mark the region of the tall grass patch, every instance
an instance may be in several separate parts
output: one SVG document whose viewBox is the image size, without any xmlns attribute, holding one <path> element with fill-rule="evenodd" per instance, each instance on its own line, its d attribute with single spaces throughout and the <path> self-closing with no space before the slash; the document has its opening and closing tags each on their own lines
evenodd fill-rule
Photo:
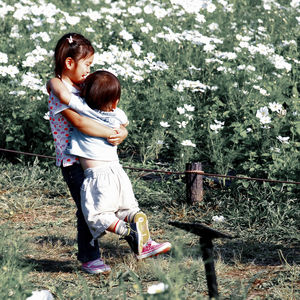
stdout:
<svg viewBox="0 0 300 300">
<path fill-rule="evenodd" d="M 105 68 L 117 75 L 123 85 L 120 107 L 126 111 L 130 121 L 128 138 L 118 147 L 122 164 L 129 166 L 170 169 L 183 171 L 187 162 L 202 162 L 204 171 L 216 173 L 294 181 L 299 181 L 299 138 L 300 134 L 299 109 L 299 1 L 267 0 L 252 1 L 216 0 L 167 0 L 163 1 L 141 0 L 111 1 L 89 0 L 47 1 L 35 0 L 17 1 L 1 0 L 0 5 L 0 24 L 2 33 L 0 43 L 0 147 L 9 149 L 55 156 L 47 112 L 48 95 L 44 84 L 53 76 L 53 50 L 58 39 L 67 32 L 79 32 L 91 40 L 96 51 L 92 71 Z M 141 207 L 148 214 L 152 237 L 158 241 L 170 240 L 174 246 L 169 254 L 140 263 L 136 261 L 125 242 L 108 234 L 100 240 L 102 257 L 113 269 L 109 276 L 89 276 L 83 273 L 77 260 L 75 207 L 59 169 L 54 167 L 54 161 L 1 152 L 0 171 L 0 230 L 2 238 L 0 242 L 1 278 L 0 299 L 24 299 L 32 290 L 47 289 L 58 299 L 206 299 L 207 291 L 198 238 L 167 225 L 169 220 L 188 222 L 196 220 L 236 236 L 232 241 L 215 241 L 215 259 L 221 299 L 299 299 L 299 226 L 299 185 L 242 181 L 223 182 L 205 178 L 204 200 L 200 203 L 186 204 L 185 177 L 171 175 L 128 171 Z M 148 286 L 160 282 L 168 285 L 168 289 L 160 295 L 148 295 Z M 216 217 L 223 217 L 224 222 L 216 222 Z"/>
</svg>

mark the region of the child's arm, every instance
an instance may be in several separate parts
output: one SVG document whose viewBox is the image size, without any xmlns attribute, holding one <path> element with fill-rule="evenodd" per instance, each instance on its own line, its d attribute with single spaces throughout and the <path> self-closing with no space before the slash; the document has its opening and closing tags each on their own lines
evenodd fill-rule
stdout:
<svg viewBox="0 0 300 300">
<path fill-rule="evenodd" d="M 127 132 L 126 126 L 128 126 L 129 122 L 125 112 L 118 108 L 116 108 L 116 112 L 119 120 L 120 120 L 121 123 L 119 128 L 118 128 L 114 130 L 118 133 L 115 135 L 114 135 L 107 139 L 108 141 L 109 142 L 115 145 L 117 145 L 121 143 L 128 135 L 128 130 Z M 118 139 L 120 140 L 117 140 Z"/>
<path fill-rule="evenodd" d="M 75 111 L 71 109 L 66 109 L 60 113 L 75 127 L 80 131 L 87 135 L 98 137 L 109 138 L 113 136 L 117 137 L 108 142 L 112 143 L 111 144 L 115 145 L 121 143 L 126 136 L 123 139 L 122 137 L 117 135 L 115 130 L 109 127 L 102 125 L 95 121 L 87 117 L 83 116 L 79 114 Z"/>
<path fill-rule="evenodd" d="M 128 135 L 123 132 L 120 133 L 106 126 L 102 125 L 95 121 L 87 117 L 81 115 L 75 111 L 71 109 L 66 109 L 60 113 L 72 124 L 72 125 L 85 134 L 92 136 L 107 138 L 113 137 L 109 142 L 114 145 L 120 144 Z M 49 93 L 52 92 L 64 104 L 68 105 L 70 101 L 71 94 L 59 78 L 53 78 L 47 82 L 47 89 Z"/>
<path fill-rule="evenodd" d="M 60 101 L 62 103 L 66 105 L 68 105 L 70 101 L 71 97 L 71 93 L 70 92 L 62 82 L 59 78 L 51 78 L 47 83 L 47 90 L 50 94 L 51 91 Z"/>
<path fill-rule="evenodd" d="M 93 120 L 87 117 L 81 115 L 75 111 L 71 109 L 67 109 L 61 112 L 66 119 L 75 127 L 80 131 L 87 135 L 106 138 L 108 142 L 114 145 L 118 145 L 122 143 L 124 139 L 128 136 L 128 132 L 126 128 L 122 126 L 117 129 L 112 129 Z M 71 98 L 71 94 L 59 78 L 53 78 L 47 82 L 47 89 L 49 93 L 51 92 L 64 104 L 68 105 Z"/>
<path fill-rule="evenodd" d="M 107 140 L 108 142 L 114 145 L 118 145 L 122 143 L 124 139 L 128 136 L 128 132 L 126 128 L 122 125 L 121 124 L 120 128 L 113 130 L 117 133 L 108 137 Z"/>
</svg>

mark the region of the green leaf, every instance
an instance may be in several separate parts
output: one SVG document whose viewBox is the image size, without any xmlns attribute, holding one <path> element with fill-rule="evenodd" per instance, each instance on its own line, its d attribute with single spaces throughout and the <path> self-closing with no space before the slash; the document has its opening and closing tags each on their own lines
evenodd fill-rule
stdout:
<svg viewBox="0 0 300 300">
<path fill-rule="evenodd" d="M 242 181 L 242 184 L 244 188 L 248 188 L 249 186 L 249 182 L 247 181 Z"/>
<path fill-rule="evenodd" d="M 11 136 L 7 136 L 5 140 L 6 142 L 10 142 L 14 141 L 14 137 Z"/>
<path fill-rule="evenodd" d="M 300 122 L 297 122 L 295 128 L 296 126 L 296 131 L 300 136 Z"/>
<path fill-rule="evenodd" d="M 240 135 L 244 138 L 248 137 L 247 136 L 247 132 L 244 130 L 240 132 Z"/>
</svg>

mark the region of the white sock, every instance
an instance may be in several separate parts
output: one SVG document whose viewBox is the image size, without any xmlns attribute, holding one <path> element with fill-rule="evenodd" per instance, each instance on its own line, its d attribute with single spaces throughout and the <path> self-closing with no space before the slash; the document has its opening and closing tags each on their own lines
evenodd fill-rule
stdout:
<svg viewBox="0 0 300 300">
<path fill-rule="evenodd" d="M 119 235 L 123 236 L 127 236 L 129 234 L 129 230 L 128 223 L 127 223 L 122 220 L 118 220 L 115 226 L 114 227 L 114 232 Z"/>
</svg>

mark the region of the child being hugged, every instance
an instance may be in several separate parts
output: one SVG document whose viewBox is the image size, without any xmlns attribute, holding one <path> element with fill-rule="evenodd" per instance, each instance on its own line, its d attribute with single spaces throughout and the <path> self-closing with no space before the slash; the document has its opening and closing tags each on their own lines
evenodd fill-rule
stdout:
<svg viewBox="0 0 300 300">
<path fill-rule="evenodd" d="M 104 263 L 100 256 L 98 241 L 95 241 L 94 245 L 89 244 L 92 237 L 82 212 L 80 197 L 80 187 L 83 183 L 84 173 L 77 156 L 66 154 L 65 151 L 72 131 L 75 127 L 86 134 L 93 136 L 99 136 L 107 139 L 110 143 L 119 144 L 125 139 L 128 133 L 126 129 L 122 127 L 117 130 L 104 126 L 89 118 L 81 115 L 61 103 L 59 99 L 51 90 L 50 83 L 48 82 L 49 99 L 48 103 L 50 124 L 52 133 L 54 139 L 56 154 L 56 165 L 61 168 L 64 179 L 66 182 L 77 207 L 77 234 L 78 252 L 77 259 L 81 261 L 83 270 L 91 274 L 109 272 L 111 268 Z M 79 86 L 90 72 L 90 66 L 93 61 L 94 53 L 94 49 L 90 41 L 80 34 L 74 33 L 68 33 L 61 37 L 57 43 L 54 56 L 55 64 L 55 80 L 57 80 L 72 93 L 79 93 Z"/>
<path fill-rule="evenodd" d="M 150 238 L 147 216 L 140 209 L 133 192 L 131 183 L 126 173 L 120 164 L 117 152 L 117 146 L 112 145 L 102 138 L 89 136 L 79 131 L 74 128 L 66 153 L 78 156 L 84 171 L 85 178 L 81 190 L 81 204 L 83 213 L 93 238 L 92 242 L 102 235 L 106 230 L 122 236 L 126 240 L 138 259 L 142 259 L 167 252 L 172 248 L 170 242 L 157 243 Z M 71 94 L 56 80 L 52 80 L 51 84 L 52 88 L 59 96 L 62 101 L 81 114 L 90 117 L 111 128 L 117 128 L 121 126 L 127 126 L 128 120 L 124 112 L 117 107 L 120 99 L 121 91 L 120 83 L 116 76 L 107 71 L 96 71 L 88 76 L 84 83 L 81 94 L 84 99 Z"/>
</svg>

